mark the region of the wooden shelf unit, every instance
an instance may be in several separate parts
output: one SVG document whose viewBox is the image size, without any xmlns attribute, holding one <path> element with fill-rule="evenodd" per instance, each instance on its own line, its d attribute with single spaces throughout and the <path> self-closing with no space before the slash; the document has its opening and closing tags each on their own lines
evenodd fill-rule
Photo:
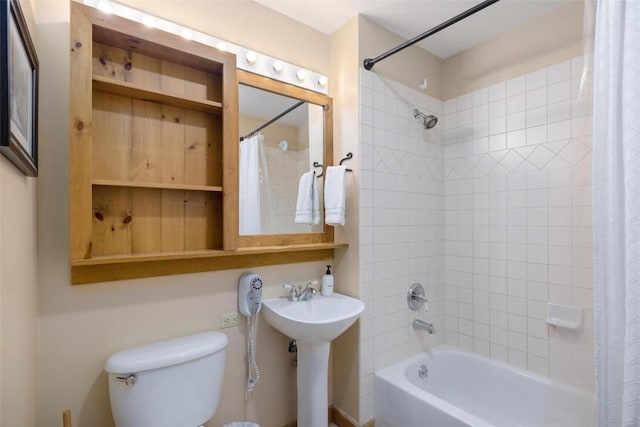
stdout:
<svg viewBox="0 0 640 427">
<path fill-rule="evenodd" d="M 237 84 L 235 56 L 155 29 L 72 2 L 70 116 L 70 251 L 72 278 L 77 276 L 79 266 L 109 257 L 128 260 L 128 277 L 140 277 L 136 271 L 153 259 L 166 259 L 165 254 L 180 254 L 180 259 L 186 259 L 199 252 L 213 253 L 236 249 L 236 234 L 224 230 L 237 228 Z"/>
<path fill-rule="evenodd" d="M 238 80 L 235 56 L 71 1 L 70 126 L 70 247 L 71 283 L 78 284 L 331 259 L 336 248 L 347 248 L 346 244 L 332 243 L 333 229 L 329 229 L 331 241 L 303 243 L 305 239 L 295 236 L 275 246 L 263 245 L 271 240 L 240 242 L 238 230 Z"/>
</svg>

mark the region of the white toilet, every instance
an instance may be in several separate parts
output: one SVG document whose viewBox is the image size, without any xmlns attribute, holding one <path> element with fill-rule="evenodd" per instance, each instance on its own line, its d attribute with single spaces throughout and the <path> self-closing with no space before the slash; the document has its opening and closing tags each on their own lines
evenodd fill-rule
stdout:
<svg viewBox="0 0 640 427">
<path fill-rule="evenodd" d="M 106 361 L 105 370 L 109 375 L 109 390 L 113 418 L 117 427 L 197 427 L 203 425 L 212 418 L 220 400 L 223 381 L 226 349 L 228 342 L 226 334 L 215 332 L 205 332 L 124 350 L 113 355 Z"/>
</svg>

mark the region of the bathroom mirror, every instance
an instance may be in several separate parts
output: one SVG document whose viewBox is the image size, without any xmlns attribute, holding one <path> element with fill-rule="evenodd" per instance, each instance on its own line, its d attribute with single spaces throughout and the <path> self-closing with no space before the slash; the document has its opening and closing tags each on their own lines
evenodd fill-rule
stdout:
<svg viewBox="0 0 640 427">
<path fill-rule="evenodd" d="M 327 96 L 250 73 L 238 70 L 239 90 L 239 236 L 243 246 L 256 246 L 268 244 L 310 243 L 333 241 L 332 228 L 324 225 L 322 198 L 324 177 L 323 172 L 332 159 L 332 132 L 331 99 Z M 320 217 L 315 224 L 295 222 L 299 182 L 303 174 L 315 170 Z"/>
</svg>

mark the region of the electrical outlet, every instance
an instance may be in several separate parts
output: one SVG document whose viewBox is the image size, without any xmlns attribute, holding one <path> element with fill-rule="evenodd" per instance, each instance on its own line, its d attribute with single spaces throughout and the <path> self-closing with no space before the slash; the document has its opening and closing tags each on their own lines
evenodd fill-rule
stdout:
<svg viewBox="0 0 640 427">
<path fill-rule="evenodd" d="M 221 315 L 219 319 L 219 326 L 221 329 L 236 326 L 240 324 L 240 320 L 241 316 L 239 312 L 235 312 L 233 313 L 229 313 Z"/>
</svg>

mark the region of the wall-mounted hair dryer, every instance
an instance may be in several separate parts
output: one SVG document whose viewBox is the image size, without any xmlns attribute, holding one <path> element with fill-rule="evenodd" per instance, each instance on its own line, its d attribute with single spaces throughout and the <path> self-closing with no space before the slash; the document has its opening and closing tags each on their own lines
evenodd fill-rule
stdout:
<svg viewBox="0 0 640 427">
<path fill-rule="evenodd" d="M 256 274 L 249 272 L 244 272 L 239 279 L 238 294 L 238 307 L 241 314 L 247 317 L 247 391 L 251 393 L 259 381 L 260 375 L 256 359 L 256 342 L 257 314 L 260 310 L 261 306 L 263 283 L 262 279 Z"/>
<path fill-rule="evenodd" d="M 239 278 L 238 301 L 238 306 L 241 314 L 247 317 L 253 317 L 258 313 L 261 307 L 261 302 L 263 283 L 262 279 L 257 274 L 246 272 Z"/>
</svg>

